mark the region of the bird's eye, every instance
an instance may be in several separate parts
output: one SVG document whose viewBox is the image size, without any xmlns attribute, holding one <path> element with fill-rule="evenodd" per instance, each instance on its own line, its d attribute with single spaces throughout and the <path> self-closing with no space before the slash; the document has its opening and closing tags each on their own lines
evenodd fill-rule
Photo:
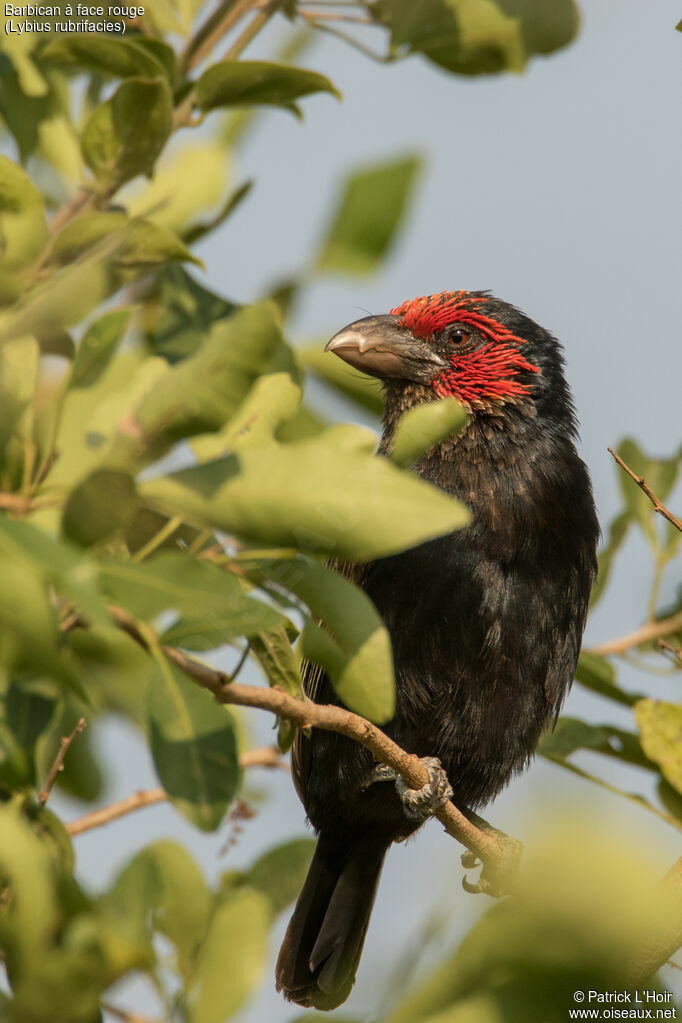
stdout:
<svg viewBox="0 0 682 1023">
<path fill-rule="evenodd" d="M 456 328 L 449 332 L 447 336 L 452 343 L 459 346 L 467 343 L 470 339 L 470 334 L 464 330 L 459 328 Z"/>
</svg>

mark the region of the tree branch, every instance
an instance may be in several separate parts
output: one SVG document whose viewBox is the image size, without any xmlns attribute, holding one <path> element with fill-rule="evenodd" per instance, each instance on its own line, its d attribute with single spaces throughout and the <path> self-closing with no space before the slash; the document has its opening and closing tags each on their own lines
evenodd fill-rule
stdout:
<svg viewBox="0 0 682 1023">
<path fill-rule="evenodd" d="M 658 640 L 682 628 L 682 610 L 666 619 L 648 622 L 632 632 L 613 640 L 608 641 L 590 648 L 588 652 L 599 656 L 618 655 L 624 654 L 630 649 L 649 641 Z"/>
<path fill-rule="evenodd" d="M 378 762 L 392 767 L 412 789 L 421 789 L 428 781 L 427 772 L 418 757 L 405 751 L 376 726 L 360 716 L 341 707 L 318 704 L 291 696 L 277 687 L 269 688 L 241 684 L 233 681 L 229 675 L 200 663 L 174 647 L 160 646 L 165 657 L 194 682 L 211 692 L 219 702 L 262 709 L 293 722 L 299 728 L 313 727 L 337 732 L 365 746 Z M 483 824 L 479 828 L 449 801 L 434 814 L 449 834 L 475 854 L 484 867 L 478 886 L 470 889 L 497 895 L 505 894 L 514 888 L 522 844 Z M 122 608 L 111 606 L 110 610 L 118 626 L 146 650 L 150 649 L 148 638 L 133 617 Z"/>
<path fill-rule="evenodd" d="M 87 724 L 86 719 L 81 717 L 73 730 L 68 736 L 62 737 L 59 750 L 56 756 L 44 786 L 38 795 L 38 801 L 43 806 L 47 803 L 56 780 L 59 773 L 63 770 L 65 757 L 69 749 L 77 734 L 83 731 Z"/>
<path fill-rule="evenodd" d="M 614 458 L 618 464 L 627 474 L 640 488 L 653 504 L 654 510 L 665 518 L 678 530 L 682 532 L 682 521 L 673 514 L 656 496 L 647 484 L 644 478 L 635 474 L 612 448 L 607 449 Z"/>
<path fill-rule="evenodd" d="M 139 809 L 166 801 L 169 797 L 161 786 L 146 790 L 140 790 L 125 798 L 105 807 L 87 814 L 65 825 L 68 834 L 74 836 L 96 829 Z M 266 747 L 248 751 L 240 756 L 239 761 L 242 768 L 258 766 L 288 770 L 288 766 L 276 747 Z"/>
</svg>

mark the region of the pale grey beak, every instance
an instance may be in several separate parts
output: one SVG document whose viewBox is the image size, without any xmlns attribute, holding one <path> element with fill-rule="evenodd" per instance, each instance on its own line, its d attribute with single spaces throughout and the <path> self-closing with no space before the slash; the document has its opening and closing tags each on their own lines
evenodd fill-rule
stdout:
<svg viewBox="0 0 682 1023">
<path fill-rule="evenodd" d="M 432 379 L 436 372 L 448 367 L 448 363 L 435 353 L 428 342 L 415 337 L 401 322 L 399 317 L 389 314 L 362 318 L 348 325 L 331 338 L 324 351 L 331 351 L 348 364 L 369 375 L 381 378 L 400 378 L 420 381 Z"/>
</svg>

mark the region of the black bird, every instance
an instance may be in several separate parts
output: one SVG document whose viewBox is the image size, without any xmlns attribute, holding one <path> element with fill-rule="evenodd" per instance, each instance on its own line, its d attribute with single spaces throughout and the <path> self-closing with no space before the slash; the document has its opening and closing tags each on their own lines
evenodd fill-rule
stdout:
<svg viewBox="0 0 682 1023">
<path fill-rule="evenodd" d="M 331 339 L 326 349 L 384 383 L 385 407 L 379 454 L 389 454 L 398 418 L 415 405 L 455 395 L 471 415 L 464 431 L 421 458 L 415 467 L 420 476 L 468 504 L 473 515 L 469 525 L 456 532 L 372 563 L 341 567 L 373 600 L 391 635 L 396 675 L 397 710 L 385 730 L 399 745 L 421 757 L 438 757 L 451 786 L 453 803 L 466 813 L 488 802 L 529 763 L 542 732 L 552 725 L 573 679 L 596 567 L 598 527 L 588 471 L 575 450 L 576 422 L 558 341 L 515 307 L 484 292 L 455 291 L 405 301 L 388 315 L 366 317 L 349 325 Z M 390 845 L 414 832 L 422 821 L 409 817 L 392 781 L 379 779 L 368 750 L 337 733 L 313 730 L 309 738 L 299 732 L 294 751 L 294 781 L 320 841 L 284 940 L 277 965 L 277 986 L 291 1002 L 331 1010 L 346 999 L 353 985 L 384 857 Z M 340 703 L 324 673 L 310 665 L 305 672 L 306 692 L 318 703 Z"/>
</svg>

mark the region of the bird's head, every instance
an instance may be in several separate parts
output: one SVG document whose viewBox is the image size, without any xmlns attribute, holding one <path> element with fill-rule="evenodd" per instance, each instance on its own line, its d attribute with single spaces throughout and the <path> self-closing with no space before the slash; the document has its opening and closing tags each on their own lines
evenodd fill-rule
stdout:
<svg viewBox="0 0 682 1023">
<path fill-rule="evenodd" d="M 329 341 L 326 348 L 350 365 L 390 385 L 415 384 L 434 397 L 455 396 L 471 412 L 492 412 L 510 404 L 531 403 L 542 395 L 550 378 L 557 377 L 562 382 L 561 359 L 555 339 L 513 306 L 484 292 L 453 291 L 416 298 L 402 303 L 386 315 L 369 316 L 349 324 Z"/>
</svg>

